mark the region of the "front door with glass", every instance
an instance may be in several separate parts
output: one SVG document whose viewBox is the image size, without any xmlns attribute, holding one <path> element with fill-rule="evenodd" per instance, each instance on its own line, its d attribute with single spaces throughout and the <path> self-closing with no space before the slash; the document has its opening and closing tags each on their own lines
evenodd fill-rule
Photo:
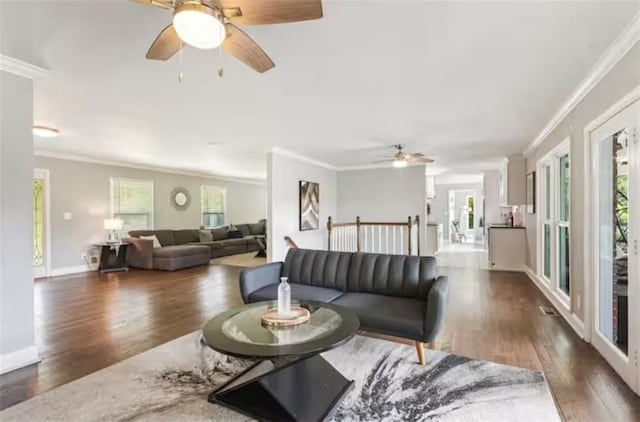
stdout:
<svg viewBox="0 0 640 422">
<path fill-rule="evenodd" d="M 640 151 L 638 147 L 637 132 L 640 125 L 640 102 L 636 101 L 590 133 L 594 192 L 592 197 L 593 269 L 594 310 L 592 343 L 634 391 L 639 392 L 638 349 L 639 345 L 640 321 L 640 277 L 638 262 L 638 242 L 640 231 L 640 170 L 638 166 Z"/>
</svg>

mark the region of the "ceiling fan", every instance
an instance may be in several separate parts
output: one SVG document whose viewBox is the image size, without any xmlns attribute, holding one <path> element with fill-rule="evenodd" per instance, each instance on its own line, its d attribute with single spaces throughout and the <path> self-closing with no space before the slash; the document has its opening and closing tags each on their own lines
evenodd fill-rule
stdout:
<svg viewBox="0 0 640 422">
<path fill-rule="evenodd" d="M 410 164 L 431 163 L 435 160 L 423 156 L 425 155 L 421 153 L 405 153 L 403 150 L 405 146 L 401 144 L 397 144 L 392 146 L 397 150 L 395 154 L 393 154 L 392 158 L 389 158 L 382 160 L 373 161 L 372 163 L 378 163 L 391 162 L 393 166 L 399 168 L 406 167 Z M 379 156 L 382 157 L 387 157 L 385 156 Z"/>
<path fill-rule="evenodd" d="M 321 0 L 132 0 L 142 4 L 154 6 L 173 11 L 172 23 L 163 29 L 154 41 L 146 54 L 147 59 L 158 60 L 167 60 L 179 51 L 185 43 L 200 49 L 212 49 L 220 46 L 225 50 L 261 74 L 274 67 L 274 63 L 255 41 L 235 24 L 275 24 L 318 19 L 323 16 Z"/>
</svg>

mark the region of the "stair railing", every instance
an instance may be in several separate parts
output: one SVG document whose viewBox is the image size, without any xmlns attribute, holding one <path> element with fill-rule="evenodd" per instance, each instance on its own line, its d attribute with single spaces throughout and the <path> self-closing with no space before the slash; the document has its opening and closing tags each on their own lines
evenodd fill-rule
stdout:
<svg viewBox="0 0 640 422">
<path fill-rule="evenodd" d="M 420 255 L 420 220 L 418 215 L 413 219 L 409 216 L 405 222 L 394 222 L 362 221 L 359 216 L 352 222 L 335 223 L 331 217 L 328 218 L 327 224 L 328 242 L 328 250 L 350 252 L 366 252 L 411 255 Z"/>
</svg>

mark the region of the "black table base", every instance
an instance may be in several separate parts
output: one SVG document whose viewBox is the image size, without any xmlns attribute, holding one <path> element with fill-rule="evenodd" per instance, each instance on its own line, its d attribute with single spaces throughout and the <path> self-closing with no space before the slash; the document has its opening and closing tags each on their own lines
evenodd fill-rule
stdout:
<svg viewBox="0 0 640 422">
<path fill-rule="evenodd" d="M 217 403 L 259 420 L 274 421 L 322 421 L 328 418 L 344 396 L 353 386 L 353 381 L 348 380 L 318 354 L 314 356 L 282 364 L 278 361 L 262 361 L 252 366 L 210 394 L 209 399 L 210 403 Z"/>
</svg>

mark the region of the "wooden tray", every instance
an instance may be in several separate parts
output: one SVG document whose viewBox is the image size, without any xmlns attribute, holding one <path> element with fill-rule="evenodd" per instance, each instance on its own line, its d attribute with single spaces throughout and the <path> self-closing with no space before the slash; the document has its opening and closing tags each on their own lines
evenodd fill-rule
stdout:
<svg viewBox="0 0 640 422">
<path fill-rule="evenodd" d="M 261 318 L 262 324 L 266 326 L 283 328 L 296 326 L 308 322 L 310 318 L 310 312 L 305 308 L 296 306 L 292 306 L 290 310 L 290 315 L 284 316 L 279 315 L 277 308 L 270 309 L 263 313 Z"/>
</svg>

